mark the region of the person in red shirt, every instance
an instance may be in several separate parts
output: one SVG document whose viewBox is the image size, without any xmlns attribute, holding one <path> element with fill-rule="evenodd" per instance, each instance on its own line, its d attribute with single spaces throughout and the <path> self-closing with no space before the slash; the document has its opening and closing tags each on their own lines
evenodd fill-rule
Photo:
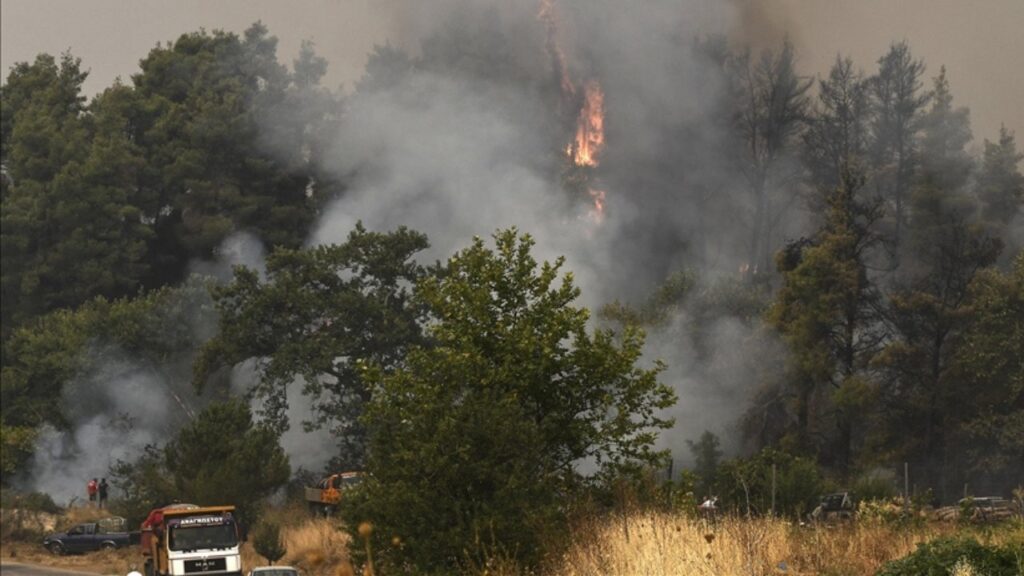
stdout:
<svg viewBox="0 0 1024 576">
<path fill-rule="evenodd" d="M 98 488 L 98 483 L 96 478 L 94 478 L 87 483 L 87 492 L 89 501 L 91 506 L 95 506 L 97 498 Z"/>
</svg>

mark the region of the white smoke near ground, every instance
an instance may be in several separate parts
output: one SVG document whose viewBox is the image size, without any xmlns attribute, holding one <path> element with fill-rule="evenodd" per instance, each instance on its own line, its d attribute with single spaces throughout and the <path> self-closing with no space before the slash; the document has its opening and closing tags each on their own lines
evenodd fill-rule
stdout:
<svg viewBox="0 0 1024 576">
<path fill-rule="evenodd" d="M 701 332 L 703 354 L 698 352 L 692 313 L 684 308 L 673 314 L 664 326 L 651 329 L 645 350 L 645 358 L 670 359 L 661 380 L 672 385 L 678 396 L 678 403 L 666 413 L 675 419 L 675 426 L 670 432 L 659 437 L 659 448 L 670 450 L 675 463 L 691 465 L 694 458 L 685 442 L 697 440 L 704 431 L 710 431 L 720 438 L 721 447 L 726 454 L 735 454 L 743 451 L 744 445 L 737 417 L 750 406 L 752 391 L 769 379 L 773 373 L 781 369 L 787 353 L 785 346 L 773 332 L 745 323 L 737 318 L 726 316 L 713 319 Z"/>
<path fill-rule="evenodd" d="M 50 494 L 57 503 L 72 503 L 86 498 L 85 485 L 90 479 L 106 477 L 111 467 L 121 461 L 130 462 L 142 455 L 146 445 L 163 445 L 167 437 L 187 422 L 201 406 L 201 399 L 195 396 L 188 384 L 175 381 L 168 373 L 155 367 L 144 367 L 122 350 L 93 346 L 85 353 L 92 358 L 102 358 L 102 362 L 94 362 L 91 369 L 66 385 L 59 401 L 71 425 L 69 431 L 59 430 L 49 426 L 42 428 L 36 442 L 33 463 L 28 484 L 32 489 Z"/>
<path fill-rule="evenodd" d="M 333 455 L 337 453 L 337 441 L 331 434 L 328 428 L 315 426 L 319 415 L 315 407 L 314 400 L 310 395 L 304 393 L 305 383 L 300 377 L 288 384 L 285 392 L 288 405 L 285 415 L 289 426 L 281 435 L 280 440 L 281 447 L 289 457 L 289 463 L 293 472 L 303 469 L 307 471 L 319 472 L 323 471 Z M 263 400 L 251 394 L 252 388 L 260 377 L 257 360 L 250 360 L 233 367 L 231 375 L 231 391 L 234 396 L 243 397 L 253 396 L 249 402 L 254 414 L 259 414 L 263 405 Z"/>
<path fill-rule="evenodd" d="M 262 277 L 265 271 L 265 265 L 266 249 L 257 237 L 249 231 L 239 231 L 228 236 L 215 251 L 215 258 L 211 260 L 193 260 L 188 265 L 189 275 L 195 275 L 212 278 L 224 282 L 229 281 L 232 277 L 234 266 L 243 266 L 258 271 Z"/>
<path fill-rule="evenodd" d="M 89 479 L 107 477 L 114 464 L 136 460 L 149 444 L 160 448 L 214 399 L 214 394 L 199 395 L 191 384 L 191 369 L 196 347 L 216 333 L 216 319 L 209 294 L 202 288 L 176 293 L 152 311 L 150 333 L 158 337 L 175 335 L 184 348 L 161 357 L 149 357 L 138 351 L 130 352 L 110 341 L 93 341 L 82 351 L 79 360 L 81 370 L 63 388 L 59 402 L 68 422 L 66 429 L 45 426 L 36 438 L 32 468 L 16 482 L 19 486 L 48 493 L 59 503 L 71 503 L 85 498 L 85 486 Z M 190 262 L 189 270 L 203 279 L 229 280 L 234 266 L 245 265 L 260 271 L 264 270 L 264 249 L 255 236 L 242 232 L 228 237 L 217 250 L 215 260 Z"/>
</svg>

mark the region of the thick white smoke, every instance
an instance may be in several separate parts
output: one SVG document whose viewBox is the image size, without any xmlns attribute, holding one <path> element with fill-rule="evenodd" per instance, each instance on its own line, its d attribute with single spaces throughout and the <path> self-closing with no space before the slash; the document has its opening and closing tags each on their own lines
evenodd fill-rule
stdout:
<svg viewBox="0 0 1024 576">
<path fill-rule="evenodd" d="M 688 267 L 703 281 L 735 273 L 745 261 L 748 207 L 729 160 L 721 156 L 722 127 L 714 118 L 722 77 L 694 52 L 694 41 L 710 34 L 731 32 L 740 12 L 733 2 L 647 2 L 642 10 L 621 2 L 556 1 L 557 36 L 576 84 L 595 78 L 605 90 L 607 146 L 593 175 L 607 194 L 606 217 L 600 225 L 586 218 L 590 198 L 567 195 L 558 174 L 559 150 L 571 137 L 572 110 L 565 126 L 557 126 L 559 100 L 544 88 L 558 87 L 557 70 L 545 45 L 544 28 L 533 3 L 434 2 L 427 17 L 418 3 L 392 2 L 387 6 L 400 16 L 400 37 L 388 39 L 424 62 L 388 87 L 354 95 L 329 157 L 350 188 L 327 208 L 310 241 L 313 245 L 343 241 L 357 220 L 374 230 L 390 230 L 402 225 L 427 233 L 432 246 L 424 260 L 442 259 L 500 228 L 514 226 L 535 236 L 538 257 L 550 260 L 563 254 L 583 294 L 582 303 L 594 309 L 616 298 L 636 302 L 648 295 L 668 274 Z M 670 367 L 662 379 L 677 389 L 676 428 L 661 439 L 678 460 L 690 458 L 684 442 L 709 429 L 722 436 L 725 448 L 738 448 L 736 421 L 771 360 L 782 361 L 783 348 L 755 328 L 728 316 L 713 321 L 704 340 L 709 350 L 699 355 L 693 350 L 685 309 L 670 326 L 650 333 L 647 357 L 664 359 Z M 503 70 L 475 68 L 497 52 Z M 799 229 L 803 222 L 797 217 L 784 234 Z M 446 40 L 463 43 L 446 52 Z"/>
</svg>

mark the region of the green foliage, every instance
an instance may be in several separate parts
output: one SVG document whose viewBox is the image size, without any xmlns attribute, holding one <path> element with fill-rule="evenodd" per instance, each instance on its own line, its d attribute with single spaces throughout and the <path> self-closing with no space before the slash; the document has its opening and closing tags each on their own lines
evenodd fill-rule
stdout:
<svg viewBox="0 0 1024 576">
<path fill-rule="evenodd" d="M 777 264 L 783 276 L 783 284 L 766 316 L 768 321 L 779 330 L 790 347 L 789 379 L 795 401 L 796 445 L 803 449 L 811 448 L 810 429 L 823 419 L 812 412 L 811 403 L 818 391 L 824 388 L 830 390 L 837 433 L 831 452 L 838 469 L 845 470 L 851 465 L 855 416 L 872 402 L 871 386 L 863 374 L 881 339 L 877 323 L 878 292 L 868 275 L 865 261 L 867 252 L 878 238 L 873 228 L 880 215 L 878 204 L 861 202 L 856 195 L 863 181 L 856 175 L 847 171 L 840 187 L 829 197 L 829 209 L 825 222 L 812 242 L 792 245 L 777 256 Z"/>
<path fill-rule="evenodd" d="M 771 510 L 772 496 L 772 465 L 775 464 L 775 513 L 800 519 L 813 510 L 820 498 L 829 488 L 818 467 L 813 460 L 792 455 L 772 449 L 766 448 L 751 458 L 726 461 L 718 467 L 716 486 L 723 507 L 740 513 L 767 514 Z"/>
<path fill-rule="evenodd" d="M 0 422 L 4 447 L 3 460 L 5 474 L 20 469 L 29 453 L 30 437 L 42 423 L 64 428 L 69 424 L 67 408 L 81 412 L 93 408 L 100 402 L 88 389 L 91 376 L 104 368 L 109 356 L 104 348 L 94 345 L 98 341 L 129 355 L 138 363 L 169 371 L 175 363 L 191 358 L 197 346 L 194 320 L 209 300 L 205 288 L 196 281 L 174 289 L 156 290 L 138 298 L 108 301 L 98 297 L 73 311 L 59 310 L 41 317 L 13 332 L 4 344 L 2 376 L 0 380 Z M 71 392 L 74 396 L 68 404 L 58 401 Z M 78 389 L 69 390 L 68 383 L 78 382 Z"/>
<path fill-rule="evenodd" d="M 52 57 L 40 55 L 32 65 L 21 64 L 14 66 L 3 91 L 4 125 L 4 163 L 11 181 L 4 180 L 3 200 L 0 211 L 2 253 L 3 331 L 5 338 L 16 324 L 57 308 L 76 306 L 96 296 L 112 298 L 132 293 L 149 267 L 144 260 L 151 229 L 140 216 L 138 175 L 142 162 L 137 148 L 109 116 L 117 108 L 100 106 L 95 116 L 86 115 L 79 89 L 87 74 L 80 71 L 80 62 L 65 53 L 58 68 Z M 117 86 L 106 93 L 118 93 Z"/>
<path fill-rule="evenodd" d="M 879 70 L 869 81 L 869 91 L 874 112 L 871 123 L 872 139 L 869 146 L 869 153 L 875 172 L 873 180 L 886 202 L 886 216 L 892 220 L 888 236 L 895 254 L 899 255 L 908 213 L 907 204 L 910 188 L 920 157 L 917 153 L 918 141 L 915 137 L 925 107 L 931 100 L 932 92 L 923 90 L 921 78 L 925 70 L 924 62 L 914 58 L 906 41 L 891 44 L 889 51 L 878 60 Z"/>
<path fill-rule="evenodd" d="M 526 563 L 536 562 L 547 537 L 564 527 L 566 508 L 581 491 L 585 480 L 576 469 L 578 462 L 591 462 L 597 479 L 607 480 L 625 473 L 639 474 L 646 466 L 662 461 L 665 455 L 652 449 L 656 431 L 671 425 L 657 413 L 674 402 L 674 394 L 655 379 L 660 366 L 648 370 L 636 366 L 641 354 L 642 334 L 627 328 L 618 343 L 610 331 L 587 331 L 587 310 L 572 305 L 579 293 L 568 273 L 559 280 L 562 260 L 538 265 L 530 255 L 533 240 L 512 230 L 496 233 L 494 250 L 481 240 L 450 258 L 443 273 L 420 280 L 416 295 L 432 314 L 428 329 L 431 346 L 411 348 L 400 368 L 390 372 L 368 364 L 364 369 L 374 391 L 365 418 L 370 434 L 369 479 L 343 506 L 351 527 L 365 520 L 374 523 L 375 550 L 385 562 L 410 563 L 424 570 L 448 572 L 493 542 Z"/>
<path fill-rule="evenodd" d="M 629 326 L 637 328 L 655 328 L 663 326 L 670 320 L 674 312 L 678 311 L 685 299 L 690 293 L 694 285 L 694 275 L 689 272 L 678 272 L 669 276 L 645 302 L 635 308 L 622 303 L 617 300 L 604 306 L 598 313 L 601 318 L 615 322 L 623 326 Z"/>
<path fill-rule="evenodd" d="M 278 561 L 286 554 L 287 550 L 280 533 L 280 527 L 276 522 L 264 521 L 255 529 L 252 541 L 255 551 L 266 559 L 271 565 Z"/>
<path fill-rule="evenodd" d="M 194 382 L 200 389 L 217 369 L 258 357 L 260 380 L 253 393 L 267 400 L 265 414 L 278 430 L 285 430 L 286 387 L 298 377 L 305 383 L 304 392 L 314 397 L 318 411 L 316 425 L 328 425 L 341 444 L 341 469 L 359 469 L 365 461 L 365 432 L 358 420 L 370 395 L 359 368 L 361 362 L 369 362 L 389 371 L 401 362 L 410 346 L 421 343 L 420 309 L 411 303 L 409 290 L 426 272 L 412 257 L 428 246 L 425 235 L 402 228 L 387 234 L 368 232 L 359 224 L 344 244 L 298 250 L 278 249 L 267 258 L 265 280 L 257 272 L 240 266 L 230 284 L 212 289 L 220 319 L 220 333 L 204 344 L 194 371 Z"/>
<path fill-rule="evenodd" d="M 43 512 L 51 514 L 60 514 L 62 510 L 52 499 L 48 494 L 37 492 L 21 492 L 8 489 L 0 490 L 0 508 L 7 510 L 12 510 L 16 509 L 20 510 L 38 512 Z"/>
<path fill-rule="evenodd" d="M 201 505 L 235 505 L 243 522 L 251 524 L 258 519 L 261 501 L 287 482 L 290 474 L 288 460 L 273 430 L 263 425 L 254 424 L 250 410 L 246 403 L 238 400 L 232 400 L 222 403 L 215 403 L 199 414 L 195 421 L 181 430 L 164 450 L 166 468 L 170 471 L 178 498 Z"/>
<path fill-rule="evenodd" d="M 1024 358 L 1020 353 L 1024 346 L 1024 255 L 1018 254 L 1012 269 L 1006 273 L 991 269 L 983 271 L 974 278 L 970 287 L 969 298 L 972 322 L 965 332 L 951 362 L 950 379 L 962 391 L 956 398 L 958 407 L 953 440 L 958 453 L 965 455 L 957 466 L 983 482 L 975 485 L 978 489 L 1004 493 L 1015 486 L 1024 475 Z"/>
<path fill-rule="evenodd" d="M 7 479 L 12 477 L 33 454 L 36 432 L 34 428 L 26 426 L 7 426 L 0 423 L 0 471 L 4 486 L 7 482 Z"/>
<path fill-rule="evenodd" d="M 920 271 L 901 289 L 891 295 L 886 316 L 891 330 L 890 340 L 874 361 L 886 383 L 882 400 L 887 407 L 881 432 L 896 457 L 909 462 L 935 489 L 940 499 L 948 501 L 967 480 L 961 461 L 950 457 L 948 450 L 954 447 L 951 437 L 964 418 L 991 411 L 990 405 L 984 400 L 985 392 L 973 389 L 956 371 L 957 355 L 975 318 L 970 297 L 970 287 L 981 270 L 995 262 L 1001 244 L 954 214 L 939 218 L 934 215 L 921 216 L 935 225 L 929 241 L 918 244 Z M 1019 405 L 1002 412 L 1012 417 L 1021 410 Z M 1012 338 L 1013 329 L 1003 324 L 1004 335 Z M 941 214 L 947 209 L 936 204 L 935 209 Z"/>
<path fill-rule="evenodd" d="M 970 564 L 976 574 L 983 574 L 987 576 L 1018 576 L 1024 568 L 1024 545 L 1011 543 L 1002 546 L 984 545 L 971 538 L 940 538 L 923 544 L 919 544 L 917 550 L 904 558 L 889 562 L 877 572 L 875 576 L 950 576 L 955 565 L 963 560 Z"/>
<path fill-rule="evenodd" d="M 118 461 L 110 470 L 112 485 L 117 491 L 112 490 L 113 495 L 109 506 L 112 513 L 125 517 L 131 525 L 140 524 L 152 509 L 164 506 L 181 498 L 174 484 L 172 476 L 166 465 L 164 451 L 152 445 L 147 445 L 142 455 L 133 461 Z"/>
<path fill-rule="evenodd" d="M 77 59 L 65 53 L 59 62 L 45 53 L 30 63 L 16 63 L 2 88 L 2 206 L 2 325 L 5 338 L 17 324 L 58 308 L 73 308 L 97 296 L 116 298 L 135 293 L 141 286 L 157 287 L 180 281 L 191 258 L 210 258 L 229 233 L 251 230 L 268 246 L 301 246 L 317 211 L 340 187 L 322 166 L 326 135 L 336 129 L 340 101 L 318 85 L 327 65 L 305 42 L 291 74 L 276 58 L 276 40 L 257 22 L 241 36 L 220 31 L 186 34 L 167 46 L 158 45 L 143 59 L 131 85 L 115 83 L 86 106 L 80 89 L 87 75 Z"/>
<path fill-rule="evenodd" d="M 842 184 L 842 175 L 865 163 L 869 138 L 870 103 L 869 86 L 862 73 L 856 70 L 852 59 L 837 56 L 827 79 L 819 80 L 819 94 L 816 110 L 809 120 L 807 129 L 803 135 L 802 159 L 810 172 L 811 181 L 820 195 L 812 196 L 811 208 L 824 209 L 827 204 L 827 196 Z"/>
<path fill-rule="evenodd" d="M 981 168 L 977 174 L 976 194 L 981 204 L 981 217 L 993 234 L 1001 237 L 1007 241 L 1011 240 L 1005 229 L 1019 212 L 1024 201 L 1024 176 L 1018 166 L 1024 155 L 1018 151 L 1013 134 L 1002 125 L 997 143 L 985 140 Z M 1010 255 L 1022 247 L 1018 243 L 1010 246 Z"/>
<path fill-rule="evenodd" d="M 687 440 L 687 444 L 695 459 L 694 472 L 699 481 L 697 487 L 702 495 L 709 495 L 715 492 L 714 482 L 717 474 L 718 465 L 723 454 L 718 437 L 706 429 L 697 442 Z"/>
</svg>

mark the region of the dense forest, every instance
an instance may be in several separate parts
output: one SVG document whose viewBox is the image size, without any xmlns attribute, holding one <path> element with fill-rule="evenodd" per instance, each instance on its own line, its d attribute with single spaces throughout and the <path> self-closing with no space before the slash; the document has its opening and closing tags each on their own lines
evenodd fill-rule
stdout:
<svg viewBox="0 0 1024 576">
<path fill-rule="evenodd" d="M 443 566 L 483 531 L 518 546 L 526 560 L 565 515 L 568 494 L 612 498 L 621 482 L 692 460 L 691 487 L 735 505 L 764 486 L 766 469 L 779 464 L 785 486 L 779 509 L 803 513 L 827 486 L 901 485 L 906 462 L 918 498 L 948 504 L 965 493 L 1007 494 L 1024 480 L 1024 157 L 1008 129 L 976 140 L 944 68 L 919 60 L 904 41 L 881 47 L 877 63 L 856 63 L 840 55 L 825 78 L 805 76 L 790 43 L 757 53 L 712 35 L 674 40 L 668 81 L 702 86 L 656 103 L 599 55 L 569 67 L 555 42 L 554 24 L 524 19 L 522 36 L 486 15 L 471 24 L 459 21 L 424 39 L 417 55 L 384 44 L 369 54 L 364 76 L 349 94 L 322 86 L 327 63 L 307 42 L 289 67 L 281 64 L 274 37 L 259 22 L 243 33 L 195 31 L 149 51 L 134 74 L 89 99 L 81 90 L 88 72 L 71 52 L 14 65 L 0 89 L 2 165 L 2 465 L 4 486 L 46 489 L 42 478 L 59 470 L 73 484 L 102 471 L 139 508 L 181 495 L 213 500 L 244 477 L 253 499 L 265 496 L 303 473 L 340 469 L 368 469 L 374 477 L 351 510 L 396 533 L 417 534 L 395 552 L 421 566 Z M 494 206 L 483 191 L 436 196 L 461 155 L 492 170 L 463 184 L 514 191 L 518 183 L 501 162 L 527 168 L 551 202 L 533 210 L 557 212 L 555 228 L 580 228 L 608 263 L 575 276 L 580 246 L 540 250 L 529 219 L 496 227 L 491 213 L 538 200 L 530 194 Z M 703 396 L 728 387 L 736 406 L 716 433 L 694 434 L 673 404 L 700 411 Z M 317 470 L 290 469 L 278 438 L 304 427 L 330 439 Z M 600 81 L 607 129 L 599 164 L 571 143 Z M 77 452 L 103 455 L 102 469 L 75 469 L 59 457 Z M 505 140 L 505 124 L 473 125 L 488 111 L 530 136 Z M 481 228 L 469 229 L 447 213 L 478 215 Z M 392 156 L 400 152 L 419 161 L 415 174 Z M 409 203 L 416 195 L 447 202 L 441 208 Z M 740 357 L 723 367 L 722 347 L 737 347 Z M 257 246 L 255 259 L 237 258 L 241 246 Z M 421 531 L 427 515 L 446 530 Z M 478 151 L 501 148 L 500 161 Z"/>
</svg>

